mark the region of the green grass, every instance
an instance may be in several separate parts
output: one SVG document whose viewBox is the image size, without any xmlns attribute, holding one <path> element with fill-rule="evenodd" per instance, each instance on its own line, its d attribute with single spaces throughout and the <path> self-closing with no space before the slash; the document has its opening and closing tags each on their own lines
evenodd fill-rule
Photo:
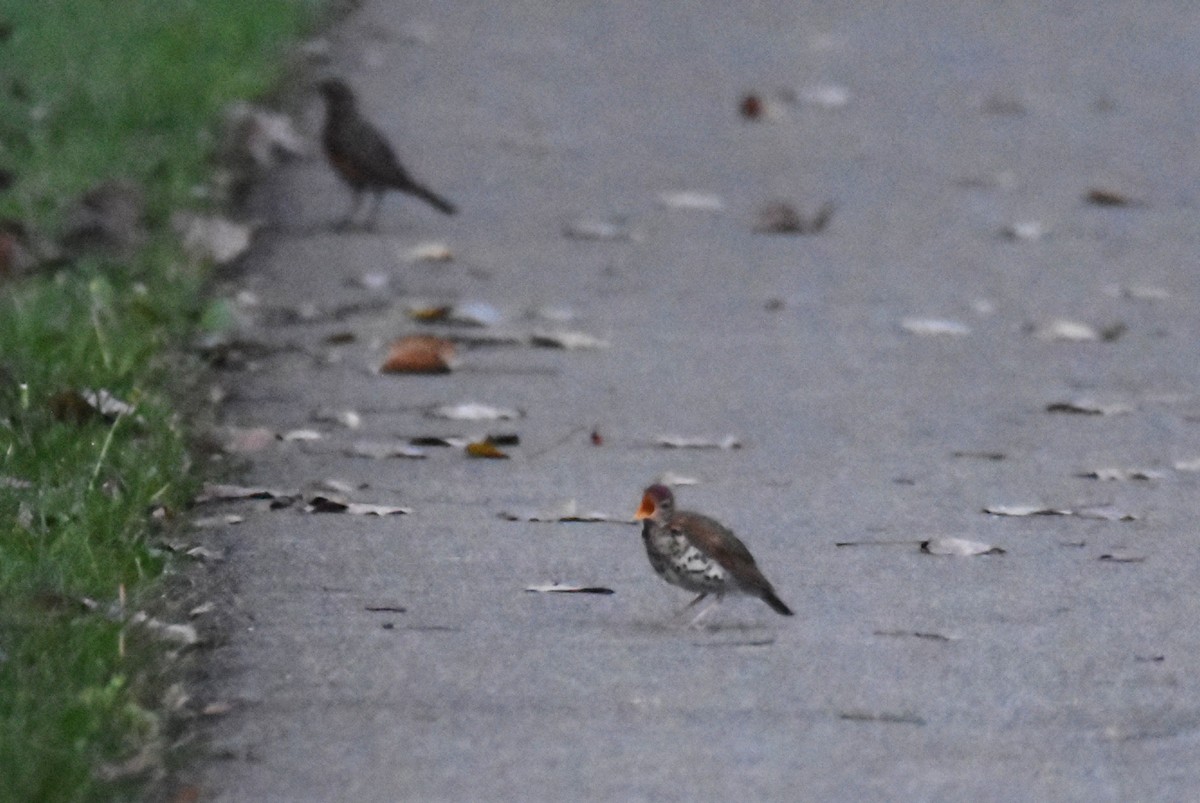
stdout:
<svg viewBox="0 0 1200 803">
<path fill-rule="evenodd" d="M 151 509 L 181 510 L 198 481 L 187 451 L 188 436 L 178 411 L 197 368 L 179 352 L 202 313 L 205 272 L 182 256 L 166 224 L 171 209 L 192 205 L 209 172 L 216 127 L 222 108 L 233 99 L 258 97 L 281 79 L 286 47 L 312 25 L 323 2 L 317 0 L 0 0 L 0 167 L 15 173 L 16 183 L 0 194 L 0 217 L 52 240 L 61 233 L 63 209 L 78 193 L 109 177 L 132 177 L 146 189 L 151 233 L 148 245 L 128 258 L 88 258 L 21 280 L 0 283 L 0 802 L 132 799 L 160 766 L 167 725 L 160 707 L 163 684 L 172 671 L 169 646 L 104 614 L 125 587 L 128 611 L 157 606 L 171 562 L 158 547 L 161 527 Z M 60 420 L 54 399 L 60 393 L 100 387 L 135 405 L 135 412 L 111 419 Z M 83 598 L 97 601 L 103 610 L 87 610 Z M 149 756 L 144 772 L 136 772 L 139 757 Z M 130 770 L 114 781 L 114 766 Z"/>
</svg>

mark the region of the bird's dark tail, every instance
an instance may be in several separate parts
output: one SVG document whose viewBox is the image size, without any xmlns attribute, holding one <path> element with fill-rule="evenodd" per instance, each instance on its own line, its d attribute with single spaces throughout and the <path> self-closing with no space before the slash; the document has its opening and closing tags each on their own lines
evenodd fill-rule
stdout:
<svg viewBox="0 0 1200 803">
<path fill-rule="evenodd" d="M 790 616 L 794 615 L 793 611 L 776 595 L 772 589 L 766 588 L 761 598 L 774 610 L 779 614 Z"/>
<path fill-rule="evenodd" d="M 439 196 L 429 189 L 419 184 L 414 183 L 406 188 L 409 192 L 425 201 L 444 214 L 449 215 L 453 215 L 457 213 L 457 207 L 449 201 Z"/>
</svg>

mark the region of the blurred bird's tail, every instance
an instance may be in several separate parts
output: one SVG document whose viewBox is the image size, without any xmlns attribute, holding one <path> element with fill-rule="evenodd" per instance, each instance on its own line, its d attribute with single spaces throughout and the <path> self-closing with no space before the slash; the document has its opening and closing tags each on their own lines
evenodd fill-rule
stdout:
<svg viewBox="0 0 1200 803">
<path fill-rule="evenodd" d="M 780 614 L 790 616 L 794 615 L 793 611 L 776 595 L 772 589 L 767 588 L 762 597 L 763 601 L 767 603 L 771 608 Z"/>
<path fill-rule="evenodd" d="M 424 200 L 432 206 L 444 214 L 449 215 L 453 215 L 457 213 L 457 208 L 454 204 L 438 195 L 423 185 L 413 183 L 407 188 L 410 193 Z"/>
</svg>

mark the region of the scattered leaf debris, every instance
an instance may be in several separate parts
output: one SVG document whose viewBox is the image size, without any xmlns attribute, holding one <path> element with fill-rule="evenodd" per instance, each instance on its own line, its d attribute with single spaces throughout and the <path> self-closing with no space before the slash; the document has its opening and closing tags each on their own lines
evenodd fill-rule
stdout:
<svg viewBox="0 0 1200 803">
<path fill-rule="evenodd" d="M 1001 461 L 1007 459 L 1006 453 L 997 451 L 977 450 L 957 450 L 951 453 L 951 456 L 957 458 L 986 460 L 991 461 Z"/>
<path fill-rule="evenodd" d="M 1047 233 L 1047 229 L 1041 222 L 1034 220 L 1027 220 L 1012 223 L 1001 230 L 1001 235 L 1010 240 L 1028 242 L 1034 242 L 1043 239 Z"/>
<path fill-rule="evenodd" d="M 739 100 L 738 109 L 739 113 L 744 119 L 754 121 L 761 120 L 768 116 L 768 103 L 759 95 L 755 93 L 747 93 Z"/>
<path fill-rule="evenodd" d="M 877 636 L 886 637 L 911 638 L 942 642 L 948 642 L 952 641 L 951 637 L 935 632 L 929 632 L 905 630 L 876 630 L 873 634 Z"/>
<path fill-rule="evenodd" d="M 388 355 L 379 371 L 383 373 L 441 374 L 450 372 L 458 363 L 456 345 L 451 341 L 443 338 L 426 335 L 408 335 L 393 342 L 390 346 Z"/>
<path fill-rule="evenodd" d="M 501 322 L 504 317 L 500 310 L 487 302 L 477 301 L 469 301 L 455 304 L 429 304 L 410 307 L 408 311 L 409 316 L 419 322 L 482 328 L 493 326 Z"/>
<path fill-rule="evenodd" d="M 320 422 L 337 423 L 349 429 L 357 429 L 361 427 L 362 423 L 361 415 L 356 411 L 352 409 L 339 410 L 328 408 L 319 408 L 311 414 L 312 421 Z"/>
<path fill-rule="evenodd" d="M 494 443 L 488 440 L 482 440 L 468 443 L 465 448 L 465 452 L 468 457 L 480 459 L 510 459 L 510 456 L 497 447 Z"/>
<path fill-rule="evenodd" d="M 1164 472 L 1148 469 L 1099 468 L 1080 473 L 1078 477 L 1109 481 L 1124 481 L 1128 480 L 1141 481 L 1149 481 L 1161 479 L 1166 476 Z"/>
<path fill-rule="evenodd" d="M 307 429 L 295 429 L 278 435 L 279 439 L 286 442 L 305 441 L 311 441 L 320 440 L 324 438 L 323 434 L 315 430 Z"/>
<path fill-rule="evenodd" d="M 514 420 L 523 417 L 523 413 L 517 409 L 497 407 L 481 403 L 471 402 L 457 404 L 443 405 L 431 409 L 428 413 L 429 417 L 453 420 L 476 421 L 499 420 Z"/>
<path fill-rule="evenodd" d="M 196 518 L 191 520 L 190 524 L 193 528 L 202 529 L 216 528 L 238 524 L 245 521 L 245 517 L 240 515 L 232 514 L 221 514 L 212 516 Z"/>
<path fill-rule="evenodd" d="M 525 592 L 548 593 L 569 593 L 611 595 L 615 593 L 612 589 L 606 587 L 594 586 L 581 586 L 559 583 L 554 583 L 530 586 L 525 588 Z"/>
<path fill-rule="evenodd" d="M 1146 560 L 1145 555 L 1135 555 L 1127 553 L 1116 552 L 1103 554 L 1099 556 L 1098 560 L 1103 561 L 1117 563 L 1140 563 Z"/>
<path fill-rule="evenodd" d="M 1145 203 L 1124 192 L 1115 189 L 1103 187 L 1093 187 L 1086 192 L 1085 199 L 1089 204 L 1105 207 L 1128 207 L 1141 206 Z"/>
<path fill-rule="evenodd" d="M 902 330 L 910 334 L 925 336 L 965 336 L 971 334 L 971 328 L 967 325 L 957 321 L 946 319 L 909 317 L 901 320 L 899 325 Z"/>
<path fill-rule="evenodd" d="M 1006 554 L 1006 550 L 1002 548 L 983 543 L 955 537 L 948 537 L 925 540 L 920 543 L 921 552 L 933 555 L 968 556 L 999 554 Z"/>
<path fill-rule="evenodd" d="M 858 710 L 840 712 L 839 717 L 844 720 L 863 722 L 875 722 L 891 724 L 907 724 L 921 726 L 926 724 L 924 719 L 914 714 L 893 712 L 874 712 Z"/>
<path fill-rule="evenodd" d="M 310 513 L 343 513 L 360 516 L 377 516 L 406 515 L 412 512 L 412 508 L 376 504 L 348 502 L 331 497 L 317 495 L 308 499 L 304 511 Z"/>
<path fill-rule="evenodd" d="M 831 202 L 824 202 L 812 216 L 805 216 L 790 202 L 779 200 L 767 203 L 759 209 L 753 229 L 757 233 L 799 235 L 811 235 L 819 233 L 825 229 L 831 220 L 836 206 Z"/>
<path fill-rule="evenodd" d="M 992 515 L 1007 517 L 1053 516 L 1075 516 L 1080 518 L 1110 521 L 1132 521 L 1138 519 L 1136 515 L 1108 505 L 1088 506 L 1076 508 L 1060 508 L 1037 505 L 996 505 L 983 508 L 983 512 Z"/>
<path fill-rule="evenodd" d="M 530 341 L 533 346 L 569 350 L 594 350 L 610 348 L 609 342 L 584 332 L 576 331 L 559 331 L 535 330 L 531 336 Z"/>
<path fill-rule="evenodd" d="M 653 440 L 654 445 L 668 448 L 691 449 L 717 449 L 728 450 L 742 448 L 743 444 L 737 436 L 731 434 L 720 438 L 688 437 L 665 435 L 656 436 Z"/>
<path fill-rule="evenodd" d="M 200 493 L 193 500 L 193 504 L 200 504 L 208 502 L 244 500 L 251 499 L 274 499 L 280 497 L 296 496 L 295 492 L 284 491 L 257 486 L 247 486 L 213 483 L 205 483 Z"/>
<path fill-rule="evenodd" d="M 1088 342 L 1101 340 L 1101 334 L 1099 330 L 1085 323 L 1067 319 L 1058 319 L 1046 324 L 1032 327 L 1031 330 L 1034 336 L 1040 339 L 1049 341 Z"/>
<path fill-rule="evenodd" d="M 1046 411 L 1052 413 L 1062 413 L 1083 415 L 1106 416 L 1126 414 L 1132 412 L 1133 407 L 1126 404 L 1116 403 L 1104 404 L 1091 399 L 1081 398 L 1073 400 L 1054 402 L 1046 406 Z"/>
<path fill-rule="evenodd" d="M 540 510 L 503 511 L 497 515 L 501 518 L 508 521 L 537 522 L 543 523 L 572 522 L 592 523 L 597 522 L 609 522 L 632 523 L 628 518 L 615 517 L 599 512 L 579 512 L 577 501 L 571 498 L 551 508 Z"/>
<path fill-rule="evenodd" d="M 427 457 L 426 453 L 421 449 L 406 443 L 395 441 L 364 441 L 355 442 L 344 450 L 345 455 L 351 457 L 361 457 L 379 460 L 393 458 L 422 459 Z"/>
</svg>

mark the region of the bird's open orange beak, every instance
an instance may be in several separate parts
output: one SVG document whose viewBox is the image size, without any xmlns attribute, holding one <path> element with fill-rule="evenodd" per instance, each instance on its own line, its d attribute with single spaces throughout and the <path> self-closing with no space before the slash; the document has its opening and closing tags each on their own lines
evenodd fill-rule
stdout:
<svg viewBox="0 0 1200 803">
<path fill-rule="evenodd" d="M 654 513 L 656 509 L 656 504 L 648 494 L 644 496 L 640 506 L 634 516 L 635 520 L 642 520 L 651 517 Z"/>
</svg>

